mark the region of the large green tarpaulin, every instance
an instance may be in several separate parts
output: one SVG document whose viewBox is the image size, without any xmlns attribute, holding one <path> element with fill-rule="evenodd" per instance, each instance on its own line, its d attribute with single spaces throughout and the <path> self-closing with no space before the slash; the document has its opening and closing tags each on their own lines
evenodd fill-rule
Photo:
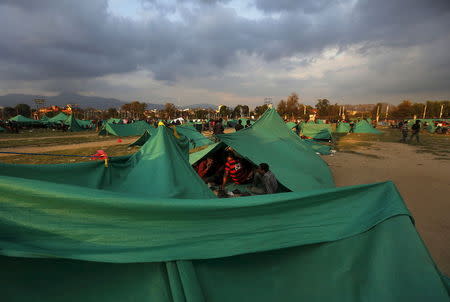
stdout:
<svg viewBox="0 0 450 302">
<path fill-rule="evenodd" d="M 37 124 L 42 123 L 38 120 L 36 120 L 29 118 L 25 117 L 21 115 L 17 115 L 17 116 L 10 118 L 9 121 L 13 121 L 17 123 L 26 124 Z"/>
<path fill-rule="evenodd" d="M 1 226 L 0 251 L 2 301 L 106 301 L 110 302 L 145 301 L 188 301 L 195 302 L 218 301 L 370 301 L 378 302 L 411 301 L 449 301 L 444 282 L 412 224 L 408 211 L 394 186 L 391 182 L 325 190 L 227 199 L 175 199 L 144 196 L 130 192 L 113 192 L 36 180 L 0 176 L 0 222 Z M 151 191 L 153 179 L 147 178 L 147 188 Z"/>
<path fill-rule="evenodd" d="M 319 124 L 303 123 L 300 127 L 300 135 L 305 136 L 305 137 L 320 140 L 330 140 L 332 139 L 331 130 L 331 125 L 329 124 Z"/>
<path fill-rule="evenodd" d="M 343 122 L 339 122 L 337 125 L 336 129 L 336 133 L 349 133 L 351 129 L 351 127 L 349 123 Z"/>
<path fill-rule="evenodd" d="M 370 125 L 366 120 L 361 120 L 355 124 L 354 133 L 362 133 L 377 134 L 381 134 L 382 132 L 372 127 L 371 123 Z"/>
<path fill-rule="evenodd" d="M 62 111 L 55 116 L 49 119 L 48 122 L 53 123 L 63 123 L 67 120 L 69 116 L 65 114 Z"/>
<path fill-rule="evenodd" d="M 282 119 L 274 109 L 269 109 L 255 123 L 251 128 L 247 128 L 234 133 L 218 135 L 219 139 L 255 164 L 268 163 L 280 183 L 292 191 L 301 191 L 322 188 L 333 187 L 334 183 L 329 169 L 327 165 L 315 152 L 308 143 L 306 143 L 297 135 L 286 127 Z"/>
<path fill-rule="evenodd" d="M 108 123 L 104 124 L 98 135 L 105 135 L 126 136 L 135 136 L 142 135 L 147 129 L 151 133 L 155 128 L 151 126 L 145 121 L 136 121 L 129 124 L 118 124 Z"/>
</svg>

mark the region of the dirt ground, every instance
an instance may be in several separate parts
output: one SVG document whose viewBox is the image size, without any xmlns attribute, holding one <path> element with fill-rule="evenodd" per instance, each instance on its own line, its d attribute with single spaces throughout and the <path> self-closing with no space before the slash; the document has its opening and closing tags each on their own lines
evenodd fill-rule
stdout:
<svg viewBox="0 0 450 302">
<path fill-rule="evenodd" d="M 416 227 L 440 270 L 450 276 L 450 160 L 436 159 L 435 155 L 428 153 L 417 153 L 417 146 L 413 146 L 399 143 L 383 142 L 373 142 L 369 147 L 360 147 L 354 152 L 338 152 L 332 156 L 324 156 L 323 158 L 330 166 L 337 186 L 357 185 L 390 180 L 395 183 L 415 219 Z"/>
</svg>

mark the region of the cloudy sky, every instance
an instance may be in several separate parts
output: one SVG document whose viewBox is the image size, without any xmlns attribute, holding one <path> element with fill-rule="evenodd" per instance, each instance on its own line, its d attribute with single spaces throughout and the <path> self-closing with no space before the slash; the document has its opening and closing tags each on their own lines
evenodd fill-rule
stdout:
<svg viewBox="0 0 450 302">
<path fill-rule="evenodd" d="M 318 98 L 326 98 L 339 103 L 368 103 L 382 101 L 397 103 L 401 100 L 450 99 L 450 0 L 444 0 L 221 0 L 0 0 L 0 94 L 15 93 L 29 93 L 51 95 L 63 91 L 159 103 L 170 100 L 178 104 L 208 103 L 233 105 L 245 103 L 254 106 L 262 103 L 265 97 L 272 97 L 275 103 L 295 90 L 304 102 L 311 104 Z"/>
</svg>

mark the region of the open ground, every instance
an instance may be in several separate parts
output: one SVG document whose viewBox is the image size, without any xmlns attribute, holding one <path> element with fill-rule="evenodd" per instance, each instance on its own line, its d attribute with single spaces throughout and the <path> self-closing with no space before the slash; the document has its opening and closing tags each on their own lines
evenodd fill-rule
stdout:
<svg viewBox="0 0 450 302">
<path fill-rule="evenodd" d="M 331 168 L 337 186 L 345 186 L 370 183 L 391 180 L 396 184 L 414 218 L 417 229 L 425 242 L 440 270 L 450 276 L 450 136 L 437 135 L 425 133 L 421 134 L 421 143 L 403 144 L 399 142 L 400 134 L 398 130 L 392 129 L 382 129 L 383 134 L 379 135 L 358 134 L 342 135 L 335 135 L 333 145 L 337 152 L 331 156 L 322 156 Z M 126 138 L 120 140 L 116 137 L 99 137 L 95 132 L 89 132 L 82 134 L 65 133 L 48 131 L 35 131 L 18 134 L 0 134 L 0 151 L 26 152 L 59 154 L 92 155 L 99 149 L 103 149 L 111 156 L 130 154 L 136 152 L 137 148 L 127 148 L 137 137 Z M 84 158 L 70 157 L 35 156 L 0 154 L 0 161 L 9 163 L 32 164 L 70 163 L 88 160 Z"/>
</svg>

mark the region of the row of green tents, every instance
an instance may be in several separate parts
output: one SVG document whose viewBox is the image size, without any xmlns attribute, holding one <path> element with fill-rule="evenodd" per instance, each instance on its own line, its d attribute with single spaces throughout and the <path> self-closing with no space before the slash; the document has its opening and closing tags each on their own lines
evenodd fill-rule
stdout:
<svg viewBox="0 0 450 302">
<path fill-rule="evenodd" d="M 46 115 L 42 116 L 40 120 L 36 120 L 22 116 L 23 115 L 18 115 L 9 119 L 9 120 L 17 123 L 21 125 L 48 125 L 57 124 L 64 125 L 68 126 L 68 130 L 74 132 L 82 131 L 88 129 L 92 127 L 92 120 L 80 120 L 73 117 L 73 115 L 67 115 L 61 112 L 49 119 Z"/>
<path fill-rule="evenodd" d="M 449 301 L 449 280 L 439 272 L 415 229 L 412 217 L 394 184 L 390 182 L 335 188 L 328 165 L 299 137 L 288 129 L 275 110 L 269 110 L 250 128 L 234 133 L 220 135 L 221 142 L 201 151 L 189 154 L 189 141 L 172 128 L 159 126 L 136 154 L 111 158 L 107 166 L 103 161 L 49 165 L 17 165 L 0 163 L 0 258 L 3 301 L 195 301 Z M 216 198 L 191 167 L 214 149 L 229 146 L 254 163 L 268 162 L 281 184 L 292 192 L 269 195 L 223 199 Z"/>
<path fill-rule="evenodd" d="M 332 140 L 332 125 L 323 123 L 316 123 L 312 122 L 309 122 L 297 124 L 293 122 L 287 122 L 285 126 L 289 129 L 293 129 L 298 132 L 300 136 L 312 139 L 319 140 Z M 381 134 L 381 131 L 376 129 L 366 120 L 361 120 L 355 124 L 353 133 L 360 133 Z M 336 127 L 336 133 L 349 133 L 351 129 L 350 124 L 345 122 L 339 122 Z"/>
</svg>

